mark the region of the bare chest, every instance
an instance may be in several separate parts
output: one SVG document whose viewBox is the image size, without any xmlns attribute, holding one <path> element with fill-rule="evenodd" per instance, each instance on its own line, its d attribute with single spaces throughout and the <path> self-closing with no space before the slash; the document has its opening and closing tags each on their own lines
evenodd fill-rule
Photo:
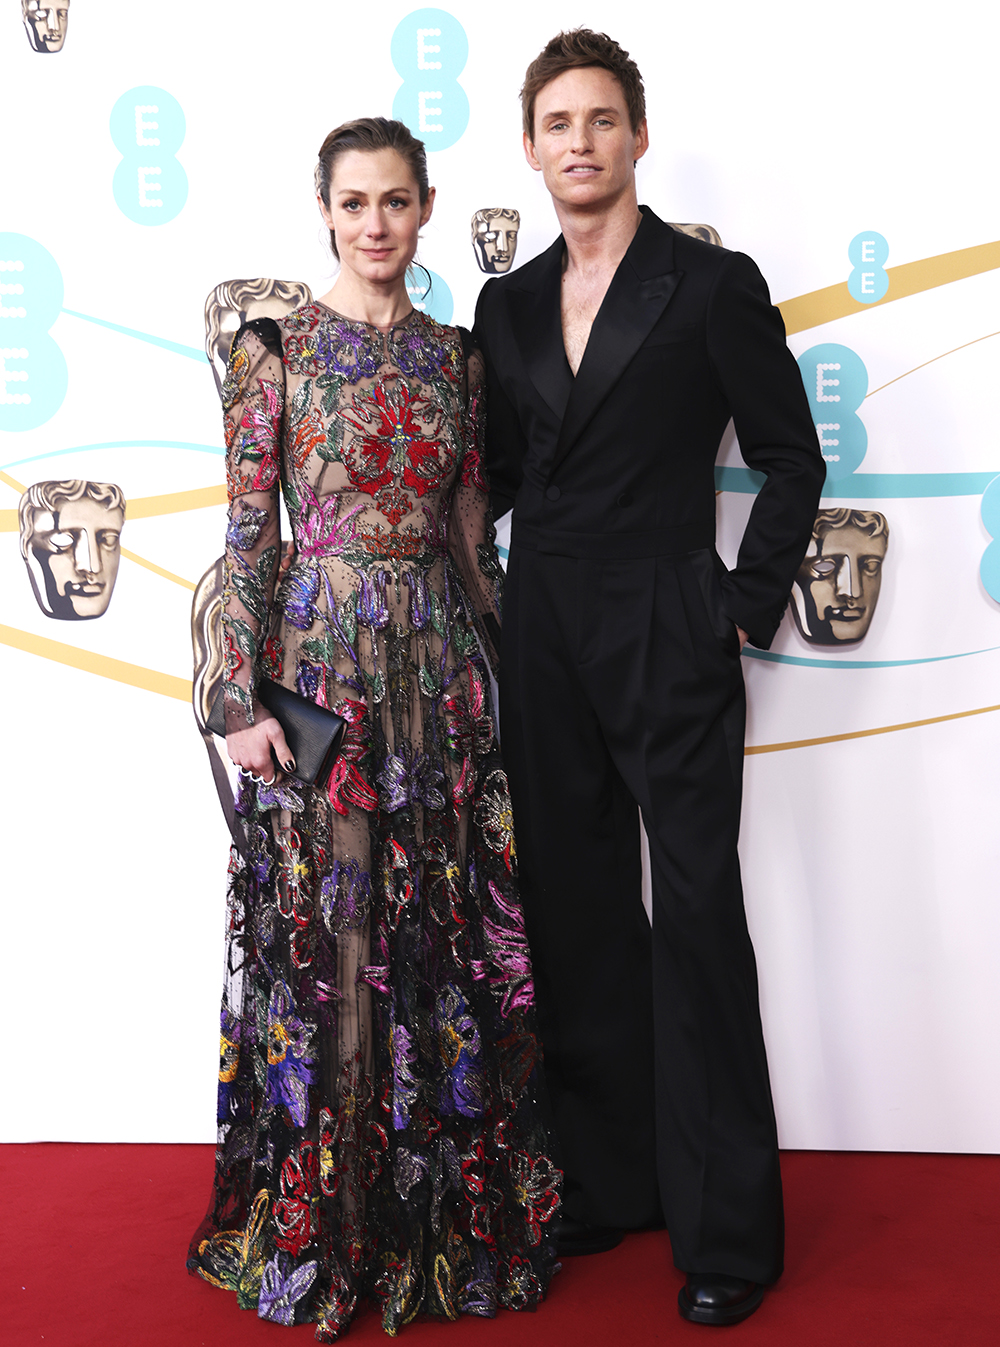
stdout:
<svg viewBox="0 0 1000 1347">
<path fill-rule="evenodd" d="M 579 278 L 567 273 L 563 278 L 561 297 L 561 315 L 564 346 L 568 362 L 574 375 L 578 373 L 589 339 L 593 323 L 599 310 L 611 279 L 611 273 Z"/>
</svg>

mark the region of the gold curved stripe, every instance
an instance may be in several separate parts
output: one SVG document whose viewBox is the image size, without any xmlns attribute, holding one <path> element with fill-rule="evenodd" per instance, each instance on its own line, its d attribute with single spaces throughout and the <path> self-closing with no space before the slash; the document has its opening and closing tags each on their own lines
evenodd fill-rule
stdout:
<svg viewBox="0 0 1000 1347">
<path fill-rule="evenodd" d="M 783 316 L 787 334 L 791 335 L 851 314 L 862 312 L 946 284 L 1000 267 L 1000 240 L 931 257 L 887 269 L 889 280 L 888 291 L 882 299 L 869 304 L 860 303 L 851 297 L 846 281 L 777 304 Z"/>
<path fill-rule="evenodd" d="M 123 547 L 120 550 L 121 556 L 180 586 L 185 588 L 192 592 L 198 587 L 193 583 Z"/>
<path fill-rule="evenodd" d="M 203 488 L 129 500 L 126 506 L 126 520 L 161 516 L 166 514 L 183 512 L 227 503 L 227 487 L 222 484 Z"/>
<path fill-rule="evenodd" d="M 82 649 L 0 624 L 0 643 L 56 662 L 145 690 L 184 701 L 190 702 L 192 695 L 191 681 Z"/>
<path fill-rule="evenodd" d="M 948 351 L 942 353 L 897 376 L 867 393 L 866 400 L 878 392 L 917 371 L 949 355 L 996 336 L 1000 336 L 1000 330 L 972 340 Z"/>
<path fill-rule="evenodd" d="M 775 752 L 839 742 L 895 732 L 992 712 L 1000 711 L 1000 704 L 911 722 L 829 736 L 773 744 L 745 747 L 744 754 L 749 755 Z"/>
</svg>

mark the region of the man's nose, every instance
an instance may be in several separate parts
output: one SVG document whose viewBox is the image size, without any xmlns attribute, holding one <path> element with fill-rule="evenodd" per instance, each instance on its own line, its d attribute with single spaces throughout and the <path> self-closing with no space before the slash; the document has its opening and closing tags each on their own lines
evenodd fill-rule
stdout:
<svg viewBox="0 0 1000 1347">
<path fill-rule="evenodd" d="M 572 150 L 575 154 L 582 155 L 590 153 L 593 147 L 593 139 L 589 122 L 585 121 L 573 127 Z"/>
<path fill-rule="evenodd" d="M 90 534 L 88 530 L 81 530 L 77 538 L 74 548 L 74 563 L 76 571 L 81 574 L 96 574 L 100 568 L 99 555 L 97 550 L 96 541 Z"/>
<path fill-rule="evenodd" d="M 852 559 L 848 556 L 844 556 L 839 564 L 836 575 L 836 592 L 839 597 L 850 599 L 861 598 L 860 579 L 856 568 L 852 564 Z"/>
</svg>

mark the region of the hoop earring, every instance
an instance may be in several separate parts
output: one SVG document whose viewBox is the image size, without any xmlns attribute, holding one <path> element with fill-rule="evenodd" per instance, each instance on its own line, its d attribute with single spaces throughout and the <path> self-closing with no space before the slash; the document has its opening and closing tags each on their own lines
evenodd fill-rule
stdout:
<svg viewBox="0 0 1000 1347">
<path fill-rule="evenodd" d="M 412 262 L 408 268 L 408 274 L 412 275 L 414 269 L 420 269 L 428 279 L 420 302 L 423 303 L 431 292 L 432 288 L 432 280 L 430 272 L 421 264 L 416 262 Z"/>
</svg>

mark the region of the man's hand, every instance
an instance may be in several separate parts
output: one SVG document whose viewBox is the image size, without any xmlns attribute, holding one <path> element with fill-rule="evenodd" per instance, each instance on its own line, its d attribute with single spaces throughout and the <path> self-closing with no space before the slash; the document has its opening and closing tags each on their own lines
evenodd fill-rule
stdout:
<svg viewBox="0 0 1000 1347">
<path fill-rule="evenodd" d="M 739 637 L 741 652 L 748 639 L 748 633 L 737 625 L 736 629 Z"/>
<path fill-rule="evenodd" d="M 277 775 L 272 757 L 272 747 L 277 761 L 287 771 L 293 771 L 295 763 L 278 720 L 272 716 L 257 719 L 254 725 L 226 736 L 227 750 L 232 761 L 239 767 L 260 779 L 266 784 L 272 784 Z"/>
</svg>

